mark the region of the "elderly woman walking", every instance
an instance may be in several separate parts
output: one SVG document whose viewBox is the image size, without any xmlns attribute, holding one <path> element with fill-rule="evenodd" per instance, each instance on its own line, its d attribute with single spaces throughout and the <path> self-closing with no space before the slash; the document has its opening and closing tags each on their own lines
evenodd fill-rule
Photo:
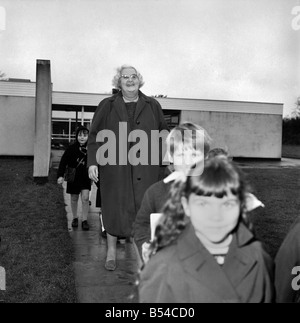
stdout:
<svg viewBox="0 0 300 323">
<path fill-rule="evenodd" d="M 144 193 L 148 187 L 159 180 L 161 153 L 159 158 L 153 155 L 153 148 L 151 151 L 151 135 L 153 130 L 169 132 L 162 109 L 158 101 L 143 94 L 140 90 L 144 83 L 142 75 L 132 66 L 124 65 L 117 69 L 117 73 L 113 79 L 113 85 L 120 91 L 112 96 L 101 101 L 94 115 L 88 141 L 88 157 L 89 177 L 96 182 L 100 180 L 100 186 L 102 205 L 102 216 L 103 224 L 107 234 L 107 252 L 105 264 L 106 269 L 112 271 L 116 269 L 116 249 L 117 237 L 132 237 L 132 226 L 141 203 Z"/>
</svg>

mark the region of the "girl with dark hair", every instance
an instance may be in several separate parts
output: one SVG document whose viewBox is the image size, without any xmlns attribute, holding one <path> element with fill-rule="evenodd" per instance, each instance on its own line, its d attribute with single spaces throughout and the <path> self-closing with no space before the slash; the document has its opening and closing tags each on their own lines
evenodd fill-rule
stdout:
<svg viewBox="0 0 300 323">
<path fill-rule="evenodd" d="M 67 186 L 66 191 L 71 197 L 71 208 L 73 216 L 72 227 L 77 229 L 78 225 L 78 216 L 77 212 L 78 208 L 78 203 L 79 195 L 81 195 L 82 207 L 82 229 L 86 231 L 89 230 L 89 225 L 87 219 L 89 208 L 89 193 L 91 189 L 91 181 L 88 175 L 87 162 L 87 145 L 89 130 L 83 126 L 79 126 L 76 131 L 75 143 L 70 146 L 64 153 L 61 159 L 59 167 L 57 174 L 57 184 L 63 184 L 64 180 L 64 175 L 66 171 L 67 166 L 69 167 L 76 168 L 75 177 L 74 182 L 67 182 Z M 70 226 L 69 228 L 70 232 L 72 229 Z"/>
<path fill-rule="evenodd" d="M 264 250 L 261 243 L 256 239 L 251 229 L 246 210 L 247 187 L 242 172 L 225 157 L 216 157 L 209 159 L 205 163 L 203 173 L 199 175 L 197 167 L 191 171 L 188 177 L 182 177 L 174 183 L 171 189 L 169 198 L 164 207 L 162 219 L 156 229 L 154 241 L 152 242 L 150 258 L 140 273 L 140 279 L 139 290 L 140 302 L 196 303 L 207 302 L 270 302 L 274 301 L 273 270 L 273 262 L 271 258 Z"/>
</svg>

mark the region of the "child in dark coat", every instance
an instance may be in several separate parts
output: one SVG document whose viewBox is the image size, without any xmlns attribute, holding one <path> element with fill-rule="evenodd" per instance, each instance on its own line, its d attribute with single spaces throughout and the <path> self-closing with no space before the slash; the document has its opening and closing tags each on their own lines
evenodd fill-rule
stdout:
<svg viewBox="0 0 300 323">
<path fill-rule="evenodd" d="M 63 184 L 64 180 L 64 175 L 66 171 L 67 166 L 72 168 L 76 168 L 75 178 L 73 182 L 67 182 L 67 187 L 66 191 L 71 197 L 71 208 L 73 216 L 72 227 L 77 229 L 78 225 L 78 216 L 77 212 L 78 208 L 78 203 L 79 195 L 81 195 L 82 207 L 82 229 L 86 231 L 89 230 L 89 225 L 87 219 L 89 208 L 89 193 L 91 189 L 91 181 L 88 175 L 87 162 L 87 143 L 89 130 L 83 126 L 79 126 L 76 131 L 75 143 L 70 146 L 64 153 L 62 157 L 60 162 L 59 167 L 57 174 L 57 184 Z"/>
<path fill-rule="evenodd" d="M 140 302 L 159 303 L 210 303 L 217 302 L 266 303 L 274 301 L 273 268 L 273 261 L 251 231 L 246 211 L 246 194 L 247 190 L 242 172 L 225 157 L 214 157 L 205 161 L 203 174 L 197 167 L 190 172 L 189 176 L 181 178 L 173 183 L 170 196 L 163 210 L 163 216 L 160 223 L 157 227 L 155 237 L 151 247 L 150 259 L 140 273 L 139 292 Z"/>
</svg>

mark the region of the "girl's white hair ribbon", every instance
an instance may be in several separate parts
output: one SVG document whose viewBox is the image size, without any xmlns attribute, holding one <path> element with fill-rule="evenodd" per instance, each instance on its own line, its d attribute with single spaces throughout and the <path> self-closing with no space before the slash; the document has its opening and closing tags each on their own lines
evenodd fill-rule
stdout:
<svg viewBox="0 0 300 323">
<path fill-rule="evenodd" d="M 265 207 L 265 205 L 259 200 L 258 200 L 256 196 L 251 193 L 246 193 L 246 209 L 247 211 L 251 211 L 259 207 Z"/>
</svg>

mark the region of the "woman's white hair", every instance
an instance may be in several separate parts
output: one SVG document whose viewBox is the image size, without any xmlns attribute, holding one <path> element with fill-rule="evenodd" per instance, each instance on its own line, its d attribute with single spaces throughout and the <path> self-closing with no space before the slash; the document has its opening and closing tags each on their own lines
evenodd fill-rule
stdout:
<svg viewBox="0 0 300 323">
<path fill-rule="evenodd" d="M 136 72 L 137 75 L 139 79 L 139 88 L 140 88 L 144 85 L 143 76 L 139 73 L 135 67 L 128 65 L 123 65 L 115 70 L 117 70 L 117 72 L 113 78 L 112 83 L 113 87 L 117 89 L 121 90 L 120 81 L 122 73 L 123 70 L 127 68 L 133 68 Z"/>
</svg>

